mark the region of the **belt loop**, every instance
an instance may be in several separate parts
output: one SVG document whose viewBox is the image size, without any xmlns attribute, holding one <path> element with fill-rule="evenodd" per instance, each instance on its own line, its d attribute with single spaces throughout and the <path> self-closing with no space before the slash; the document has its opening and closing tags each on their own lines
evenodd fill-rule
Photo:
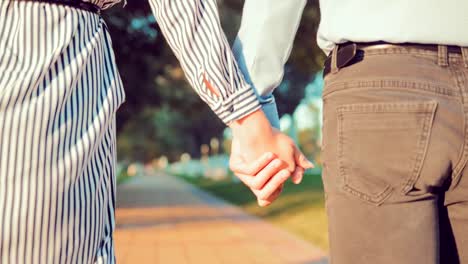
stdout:
<svg viewBox="0 0 468 264">
<path fill-rule="evenodd" d="M 331 73 L 334 74 L 338 72 L 339 70 L 338 66 L 337 65 L 337 58 L 338 54 L 339 44 L 336 44 L 332 52 L 331 65 Z"/>
<path fill-rule="evenodd" d="M 445 45 L 438 45 L 438 65 L 442 67 L 446 67 L 449 65 L 448 62 L 448 47 Z"/>
<path fill-rule="evenodd" d="M 468 67 L 468 47 L 461 47 L 463 59 L 464 61 L 464 65 L 467 69 Z"/>
</svg>

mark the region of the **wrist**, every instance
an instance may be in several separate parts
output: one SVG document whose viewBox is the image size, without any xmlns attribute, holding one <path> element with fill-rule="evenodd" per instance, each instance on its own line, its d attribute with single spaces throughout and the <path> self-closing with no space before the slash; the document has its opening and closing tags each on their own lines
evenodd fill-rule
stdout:
<svg viewBox="0 0 468 264">
<path fill-rule="evenodd" d="M 241 141 L 248 141 L 249 139 L 253 140 L 259 136 L 264 137 L 268 137 L 273 135 L 273 129 L 264 112 L 260 109 L 240 119 L 233 121 L 229 126 L 232 130 L 233 136 Z"/>
</svg>

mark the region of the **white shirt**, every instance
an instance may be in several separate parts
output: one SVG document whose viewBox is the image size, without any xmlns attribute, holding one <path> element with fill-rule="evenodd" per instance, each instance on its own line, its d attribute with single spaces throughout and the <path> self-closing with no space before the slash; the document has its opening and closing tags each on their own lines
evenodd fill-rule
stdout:
<svg viewBox="0 0 468 264">
<path fill-rule="evenodd" d="M 362 42 L 384 41 L 396 43 L 412 42 L 417 43 L 468 46 L 468 0 L 320 0 L 321 20 L 317 36 L 318 44 L 327 55 L 332 50 L 335 44 L 349 41 Z M 260 101 L 263 109 L 272 124 L 279 126 L 275 103 L 272 93 L 283 77 L 283 68 L 289 56 L 293 42 L 306 0 L 245 0 L 242 24 L 238 37 L 234 45 L 234 53 L 241 69 L 249 83 L 254 86 L 261 97 Z"/>
<path fill-rule="evenodd" d="M 243 74 L 238 73 L 236 62 L 230 59 L 231 55 L 226 46 L 224 34 L 220 29 L 217 8 L 214 0 L 194 0 L 186 1 L 150 0 L 151 5 L 164 34 L 179 59 L 191 84 L 199 94 L 224 121 L 228 122 L 256 110 L 258 106 L 250 86 L 254 87 L 262 107 L 274 125 L 279 124 L 272 92 L 279 84 L 283 78 L 284 66 L 289 56 L 306 0 L 245 0 L 241 29 L 233 47 L 234 55 Z M 336 44 L 349 41 L 362 42 L 385 41 L 395 43 L 411 42 L 416 43 L 468 46 L 468 0 L 320 0 L 321 20 L 317 36 L 317 43 L 327 55 Z M 204 83 L 198 80 L 204 76 L 199 74 L 198 68 L 202 68 L 202 72 L 206 74 L 208 80 L 223 95 L 219 98 Z M 120 1 L 118 0 L 85 0 L 106 8 Z M 194 25 L 206 26 L 207 30 L 192 30 L 184 33 L 184 28 L 194 29 Z M 190 40 L 201 43 L 198 48 L 188 42 L 180 42 L 190 36 Z M 192 8 L 179 9 L 185 5 Z M 200 20 L 207 23 L 193 23 Z M 205 4 L 211 8 L 204 8 Z M 225 56 L 228 60 L 222 61 Z"/>
<path fill-rule="evenodd" d="M 438 44 L 464 46 L 468 46 L 468 0 L 320 0 L 321 20 L 317 37 L 318 45 L 328 54 L 333 48 L 335 44 L 349 41 L 360 42 L 385 41 L 395 43 L 402 43 L 407 42 L 427 44 Z"/>
</svg>

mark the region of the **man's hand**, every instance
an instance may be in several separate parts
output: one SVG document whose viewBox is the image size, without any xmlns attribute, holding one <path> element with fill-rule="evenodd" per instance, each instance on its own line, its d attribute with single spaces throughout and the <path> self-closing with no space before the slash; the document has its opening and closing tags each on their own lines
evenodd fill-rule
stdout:
<svg viewBox="0 0 468 264">
<path fill-rule="evenodd" d="M 242 158 L 248 162 L 255 160 L 265 153 L 270 152 L 276 154 L 278 159 L 282 161 L 281 167 L 286 169 L 292 174 L 298 165 L 305 168 L 311 164 L 299 150 L 296 146 L 293 140 L 286 135 L 271 127 L 269 122 L 262 111 L 263 110 L 259 110 L 241 120 L 239 120 L 230 125 L 233 132 L 233 148 L 239 152 L 242 151 Z"/>
<path fill-rule="evenodd" d="M 284 182 L 290 177 L 295 184 L 300 183 L 303 177 L 304 169 L 312 168 L 313 164 L 307 160 L 294 143 L 289 137 L 272 128 L 264 117 L 263 112 L 259 113 L 256 112 L 243 122 L 232 125 L 234 135 L 231 153 L 230 167 L 235 173 L 252 191 L 256 196 L 260 206 L 264 206 L 268 205 L 276 199 L 281 192 Z"/>
</svg>

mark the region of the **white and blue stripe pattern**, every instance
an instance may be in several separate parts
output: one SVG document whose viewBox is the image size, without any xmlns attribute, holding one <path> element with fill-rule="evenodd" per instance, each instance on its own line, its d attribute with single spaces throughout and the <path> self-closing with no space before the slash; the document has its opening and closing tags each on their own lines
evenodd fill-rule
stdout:
<svg viewBox="0 0 468 264">
<path fill-rule="evenodd" d="M 151 7 L 164 36 L 179 60 L 189 82 L 199 95 L 226 124 L 243 117 L 260 108 L 259 102 L 254 90 L 245 80 L 243 75 L 238 66 L 220 23 L 216 0 L 150 0 Z M 220 93 L 218 94 L 208 87 L 207 82 Z"/>
<path fill-rule="evenodd" d="M 115 62 L 111 43 L 104 20 L 96 14 L 66 6 L 30 1 L 0 0 L 0 263 L 115 263 L 113 238 L 115 199 L 115 113 L 125 99 L 122 83 Z M 202 99 L 227 123 L 246 115 L 260 108 L 255 92 L 245 81 L 238 68 L 220 25 L 215 0 L 149 0 L 164 34 L 180 61 L 188 79 Z M 119 1 L 92 0 L 97 6 L 108 7 Z"/>
<path fill-rule="evenodd" d="M 104 23 L 98 15 L 67 7 L 35 2 L 18 2 L 0 1 L 0 263 L 108 263 L 114 261 L 112 234 L 114 226 L 115 178 L 115 112 L 124 100 L 122 85 L 113 57 L 110 40 Z"/>
<path fill-rule="evenodd" d="M 228 124 L 232 121 L 239 119 L 259 109 L 260 104 L 254 88 L 246 81 L 237 63 L 220 23 L 217 0 L 149 0 L 150 5 L 165 38 L 179 60 L 189 82 L 200 97 L 204 100 L 223 122 Z M 119 2 L 119 0 L 85 0 L 103 8 L 104 9 Z"/>
</svg>

